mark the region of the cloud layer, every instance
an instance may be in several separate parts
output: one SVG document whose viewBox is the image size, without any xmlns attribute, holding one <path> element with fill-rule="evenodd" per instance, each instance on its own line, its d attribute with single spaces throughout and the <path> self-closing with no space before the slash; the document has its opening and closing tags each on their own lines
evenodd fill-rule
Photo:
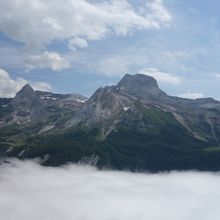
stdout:
<svg viewBox="0 0 220 220">
<path fill-rule="evenodd" d="M 71 53 L 69 50 L 74 50 L 87 47 L 92 40 L 100 40 L 106 37 L 113 36 L 127 36 L 132 34 L 136 31 L 151 29 L 158 29 L 162 26 L 167 26 L 171 23 L 172 19 L 171 15 L 164 5 L 163 0 L 146 0 L 139 3 L 133 4 L 128 0 L 104 0 L 100 1 L 80 0 L 66 0 L 62 1 L 56 0 L 50 0 L 46 1 L 40 0 L 7 0 L 9 1 L 0 0 L 1 7 L 0 10 L 0 31 L 11 40 L 20 43 L 20 49 L 18 46 L 19 56 L 23 56 L 24 64 L 23 68 L 27 68 L 28 70 L 49 68 L 56 72 L 71 67 L 71 62 L 67 59 L 67 55 Z M 52 46 L 54 42 L 61 45 L 59 48 Z M 62 55 L 59 50 L 62 46 Z"/>
<path fill-rule="evenodd" d="M 171 16 L 167 9 L 164 6 L 162 0 L 146 1 L 146 4 L 141 5 L 138 11 L 126 0 L 95 1 L 83 0 L 66 0 L 62 1 L 56 0 L 50 0 L 46 1 L 40 0 L 15 0 L 7 0 L 9 1 L 0 0 L 1 5 L 0 16 L 0 28 L 2 31 L 13 39 L 20 41 L 31 47 L 39 45 L 44 45 L 55 39 L 68 39 L 74 37 L 83 37 L 90 40 L 95 40 L 100 39 L 109 34 L 127 35 L 132 29 L 140 30 L 138 29 L 158 28 L 162 25 L 168 25 L 171 21 Z"/>
<path fill-rule="evenodd" d="M 15 160 L 10 164 L 0 165 L 0 211 L 2 219 L 19 220 L 39 219 L 46 220 L 56 220 L 60 219 L 71 220 L 87 220 L 91 219 L 102 220 L 116 219 L 125 220 L 132 220 L 136 219 L 143 220 L 153 220 L 157 219 L 162 220 L 198 220 L 217 219 L 219 215 L 220 189 L 220 178 L 219 174 L 193 172 L 179 173 L 179 172 L 155 174 L 136 174 L 127 172 L 99 171 L 94 168 L 85 166 L 70 165 L 56 168 L 42 167 L 36 163 L 31 161 L 22 162 Z"/>
<path fill-rule="evenodd" d="M 148 75 L 153 77 L 158 81 L 164 83 L 172 84 L 176 85 L 181 83 L 183 80 L 183 78 L 174 74 L 163 72 L 156 68 L 145 68 L 139 71 L 140 73 Z"/>
<path fill-rule="evenodd" d="M 204 98 L 204 95 L 202 93 L 194 92 L 189 92 L 187 93 L 186 93 L 178 95 L 178 97 L 190 99 Z"/>
<path fill-rule="evenodd" d="M 31 55 L 27 57 L 25 61 L 27 69 L 29 70 L 38 69 L 45 69 L 49 68 L 53 70 L 54 71 L 58 71 L 69 68 L 70 66 L 70 64 L 67 59 L 63 58 L 59 53 L 53 52 L 44 51 L 42 54 L 38 55 Z"/>
</svg>

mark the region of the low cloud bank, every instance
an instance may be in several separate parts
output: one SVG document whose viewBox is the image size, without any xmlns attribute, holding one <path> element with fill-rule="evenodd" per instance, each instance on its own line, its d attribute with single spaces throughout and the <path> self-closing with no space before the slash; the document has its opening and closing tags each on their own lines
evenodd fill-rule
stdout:
<svg viewBox="0 0 220 220">
<path fill-rule="evenodd" d="M 220 197 L 220 174 L 194 172 L 178 172 L 155 174 L 136 174 L 127 172 L 105 171 L 99 171 L 95 168 L 87 166 L 77 165 L 71 165 L 54 168 L 40 166 L 37 162 L 31 161 L 25 161 L 11 160 L 11 164 L 0 164 L 0 215 L 1 219 L 14 220 L 61 220 L 147 220 L 198 220 L 217 219 L 220 213 L 219 209 Z"/>
</svg>

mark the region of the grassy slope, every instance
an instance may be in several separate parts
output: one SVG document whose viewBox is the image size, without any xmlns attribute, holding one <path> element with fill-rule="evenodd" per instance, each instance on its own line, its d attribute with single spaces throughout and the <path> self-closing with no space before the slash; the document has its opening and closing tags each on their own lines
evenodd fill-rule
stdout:
<svg viewBox="0 0 220 220">
<path fill-rule="evenodd" d="M 0 130 L 1 138 L 0 146 L 1 150 L 14 144 L 14 149 L 7 154 L 10 156 L 17 156 L 25 148 L 25 152 L 20 157 L 25 158 L 42 157 L 47 154 L 51 155 L 45 164 L 56 166 L 68 162 L 78 162 L 84 157 L 95 155 L 99 155 L 98 167 L 111 167 L 117 169 L 144 170 L 155 171 L 170 170 L 175 169 L 182 170 L 189 169 L 212 170 L 220 170 L 220 151 L 210 150 L 203 150 L 207 148 L 207 143 L 201 141 L 195 138 L 169 113 L 156 108 L 150 108 L 146 110 L 141 104 L 137 106 L 144 114 L 143 121 L 150 126 L 141 131 L 130 128 L 129 129 L 121 125 L 117 132 L 112 132 L 105 140 L 97 138 L 99 132 L 96 128 L 90 131 L 76 130 L 69 130 L 68 132 L 56 134 L 45 133 L 44 135 L 31 136 L 28 132 L 32 129 L 39 129 L 37 124 L 30 129 L 23 129 L 22 131 L 15 127 L 8 127 Z M 6 145 L 9 141 L 10 145 Z"/>
</svg>

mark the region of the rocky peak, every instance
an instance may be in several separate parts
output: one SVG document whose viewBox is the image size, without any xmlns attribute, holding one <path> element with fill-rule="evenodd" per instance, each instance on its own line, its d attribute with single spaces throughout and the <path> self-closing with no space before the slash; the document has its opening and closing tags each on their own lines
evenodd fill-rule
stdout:
<svg viewBox="0 0 220 220">
<path fill-rule="evenodd" d="M 16 110 L 17 109 L 19 112 L 22 108 L 22 112 L 24 109 L 28 109 L 33 108 L 34 110 L 40 108 L 41 104 L 40 98 L 38 94 L 37 94 L 29 84 L 26 84 L 16 95 L 14 99 L 12 100 L 12 104 Z"/>
<path fill-rule="evenodd" d="M 16 100 L 19 99 L 31 99 L 35 96 L 35 92 L 32 87 L 28 84 L 27 84 L 16 94 L 15 98 Z"/>
<path fill-rule="evenodd" d="M 152 77 L 142 74 L 138 74 L 132 75 L 126 74 L 119 82 L 117 85 L 117 88 L 122 91 L 129 93 L 131 95 L 142 98 L 156 96 L 165 95 L 165 93 L 160 90 L 158 86 L 157 81 Z"/>
</svg>

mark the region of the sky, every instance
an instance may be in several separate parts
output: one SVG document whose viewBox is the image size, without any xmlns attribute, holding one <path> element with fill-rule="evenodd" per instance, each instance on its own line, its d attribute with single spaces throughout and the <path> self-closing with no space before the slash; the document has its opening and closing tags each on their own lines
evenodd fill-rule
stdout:
<svg viewBox="0 0 220 220">
<path fill-rule="evenodd" d="M 219 219 L 220 188 L 220 177 L 219 173 L 188 172 L 178 172 L 151 174 L 143 173 L 134 173 L 118 171 L 100 171 L 93 167 L 82 165 L 68 165 L 61 167 L 44 167 L 33 161 L 21 161 L 13 159 L 10 164 L 2 164 L 0 167 L 0 207 L 1 219 L 14 220 L 40 220 L 58 220 L 62 219 L 69 220 L 87 220 L 91 219 L 100 220 L 132 220 L 136 219 L 141 220 L 196 220 Z"/>
<path fill-rule="evenodd" d="M 127 73 L 131 74 L 140 73 L 150 75 L 157 79 L 159 85 L 167 94 L 189 98 L 195 98 L 212 97 L 220 101 L 220 67 L 219 63 L 220 51 L 220 17 L 219 12 L 220 4 L 218 0 L 115 0 L 30 0 L 0 0 L 0 97 L 13 97 L 24 84 L 29 83 L 34 89 L 62 93 L 79 93 L 88 97 L 98 88 L 102 86 L 115 84 Z"/>
</svg>

